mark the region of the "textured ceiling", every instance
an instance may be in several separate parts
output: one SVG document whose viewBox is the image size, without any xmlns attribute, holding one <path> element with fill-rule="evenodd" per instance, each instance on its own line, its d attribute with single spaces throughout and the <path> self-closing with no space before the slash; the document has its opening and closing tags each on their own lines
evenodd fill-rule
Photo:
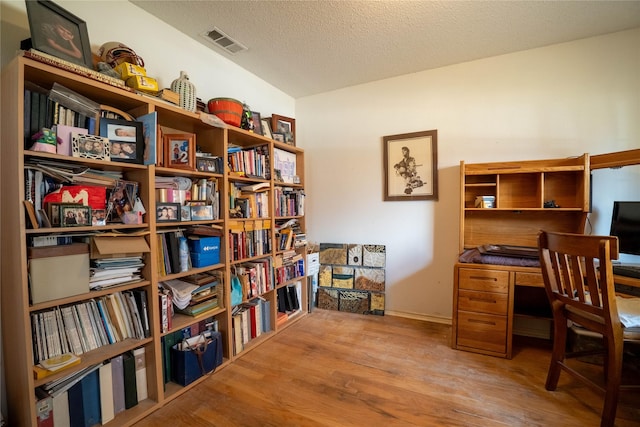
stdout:
<svg viewBox="0 0 640 427">
<path fill-rule="evenodd" d="M 129 0 L 136 5 L 187 35 L 200 42 L 295 98 L 316 94 L 354 85 L 487 57 L 640 27 L 640 1 L 339 1 L 169 1 Z M 232 56 L 202 36 L 215 26 L 249 49 Z"/>
</svg>

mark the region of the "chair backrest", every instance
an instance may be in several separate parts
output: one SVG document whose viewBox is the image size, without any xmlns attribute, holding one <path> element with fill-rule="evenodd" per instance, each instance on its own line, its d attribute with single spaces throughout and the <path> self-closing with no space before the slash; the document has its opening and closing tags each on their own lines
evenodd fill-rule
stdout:
<svg viewBox="0 0 640 427">
<path fill-rule="evenodd" d="M 546 292 L 556 318 L 558 310 L 562 310 L 562 317 L 572 320 L 589 329 L 605 334 L 615 330 L 623 333 L 617 311 L 611 259 L 618 259 L 618 242 L 615 236 L 598 236 L 542 231 L 538 237 L 540 259 Z"/>
</svg>

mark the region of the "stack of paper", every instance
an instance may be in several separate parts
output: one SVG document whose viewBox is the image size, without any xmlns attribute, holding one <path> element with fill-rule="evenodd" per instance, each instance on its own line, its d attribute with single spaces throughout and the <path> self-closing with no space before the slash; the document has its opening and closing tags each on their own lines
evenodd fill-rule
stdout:
<svg viewBox="0 0 640 427">
<path fill-rule="evenodd" d="M 144 267 L 144 263 L 141 257 L 123 257 L 119 258 L 112 258 L 98 259 L 93 261 L 89 286 L 93 290 L 142 280 L 140 274 L 140 270 Z"/>
</svg>

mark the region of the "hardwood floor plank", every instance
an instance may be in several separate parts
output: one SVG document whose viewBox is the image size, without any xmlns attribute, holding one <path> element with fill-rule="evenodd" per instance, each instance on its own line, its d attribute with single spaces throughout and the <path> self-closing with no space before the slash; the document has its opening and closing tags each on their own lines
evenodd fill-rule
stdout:
<svg viewBox="0 0 640 427">
<path fill-rule="evenodd" d="M 550 353 L 549 345 L 523 345 L 515 341 L 513 360 L 508 360 L 455 350 L 450 347 L 450 326 L 388 316 L 368 316 L 332 311 L 315 311 L 136 424 L 141 427 L 169 424 L 173 427 L 192 426 L 208 427 L 215 426 L 445 426 L 573 427 L 598 426 L 603 397 L 562 374 L 557 392 L 548 392 L 544 388 Z M 640 427 L 640 393 L 627 393 L 621 396 L 616 427 Z"/>
</svg>

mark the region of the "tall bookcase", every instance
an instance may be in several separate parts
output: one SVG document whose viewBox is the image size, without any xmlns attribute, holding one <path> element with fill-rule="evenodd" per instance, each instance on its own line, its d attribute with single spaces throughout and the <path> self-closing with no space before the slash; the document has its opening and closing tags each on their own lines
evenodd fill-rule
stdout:
<svg viewBox="0 0 640 427">
<path fill-rule="evenodd" d="M 164 384 L 163 371 L 162 341 L 167 332 L 161 332 L 158 283 L 162 281 L 211 270 L 219 271 L 224 279 L 224 306 L 195 316 L 177 315 L 172 319 L 172 331 L 191 326 L 210 316 L 216 317 L 222 337 L 224 366 L 304 316 L 308 296 L 303 277 L 288 277 L 260 294 L 260 298 L 270 302 L 270 331 L 255 338 L 236 355 L 233 350 L 232 308 L 230 302 L 230 278 L 236 266 L 244 262 L 268 259 L 272 264 L 286 252 L 273 245 L 265 253 L 232 260 L 228 239 L 230 235 L 229 190 L 232 183 L 266 183 L 270 215 L 259 219 L 266 227 L 266 234 L 272 242 L 276 241 L 276 223 L 295 219 L 304 233 L 305 225 L 303 210 L 276 215 L 274 193 L 283 187 L 304 192 L 304 150 L 233 127 L 221 128 L 205 123 L 197 113 L 192 113 L 152 97 L 145 96 L 21 56 L 2 70 L 2 127 L 1 202 L 2 238 L 1 249 L 3 349 L 9 412 L 8 420 L 12 425 L 37 426 L 35 389 L 49 381 L 140 347 L 145 348 L 148 398 L 132 408 L 118 414 L 108 425 L 130 425 L 202 381 L 204 377 L 184 387 L 171 382 Z M 195 135 L 197 146 L 225 160 L 224 174 L 97 160 L 83 159 L 23 149 L 25 82 L 30 82 L 49 90 L 56 82 L 100 104 L 114 107 L 136 117 L 156 111 L 159 125 Z M 30 303 L 27 250 L 29 237 L 62 233 L 93 233 L 111 229 L 122 233 L 135 232 L 145 235 L 150 251 L 144 254 L 143 281 L 132 284 L 34 304 Z M 124 179 L 139 182 L 139 194 L 147 213 L 142 224 L 110 224 L 100 227 L 87 226 L 68 228 L 28 228 L 23 203 L 25 199 L 24 161 L 37 161 L 42 159 L 53 160 L 95 169 L 122 172 Z M 31 314 L 40 310 L 79 302 L 125 290 L 141 289 L 146 291 L 149 304 L 150 338 L 128 339 L 82 354 L 80 364 L 35 381 Z M 220 219 L 169 223 L 157 222 L 154 214 L 156 204 L 155 179 L 161 177 L 180 176 L 195 179 L 217 180 L 220 193 Z M 220 263 L 179 273 L 161 276 L 156 255 L 159 249 L 157 235 L 169 227 L 196 225 L 215 225 L 222 229 Z M 295 159 L 299 181 L 283 183 L 275 179 L 272 161 L 266 178 L 250 178 L 232 174 L 226 161 L 228 147 L 234 145 L 246 151 L 259 146 L 264 148 L 269 159 L 274 159 L 274 149 L 285 151 Z M 301 308 L 284 323 L 276 323 L 278 300 L 277 288 L 299 286 Z M 257 222 L 256 218 L 234 219 L 246 225 Z M 298 247 L 295 251 L 304 257 L 305 247 Z"/>
</svg>

